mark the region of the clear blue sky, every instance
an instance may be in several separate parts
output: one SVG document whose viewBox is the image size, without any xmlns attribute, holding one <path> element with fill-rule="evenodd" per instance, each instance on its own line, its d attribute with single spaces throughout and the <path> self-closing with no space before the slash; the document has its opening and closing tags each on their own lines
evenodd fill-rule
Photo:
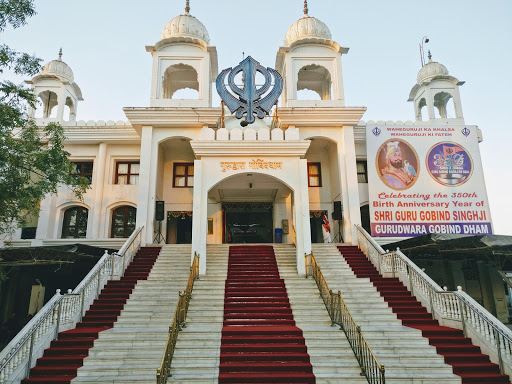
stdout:
<svg viewBox="0 0 512 384">
<path fill-rule="evenodd" d="M 364 106 L 368 108 L 363 120 L 414 120 L 413 104 L 406 102 L 420 66 L 418 45 L 424 35 L 429 36 L 433 59 L 444 64 L 453 76 L 467 82 L 461 89 L 462 105 L 466 123 L 480 126 L 485 140 L 480 146 L 490 204 L 496 233 L 512 235 L 512 172 L 509 167 L 512 163 L 511 91 L 512 35 L 512 0 L 429 0 L 363 0 L 351 1 L 329 0 L 309 0 L 309 14 L 323 21 L 330 27 L 334 40 L 351 50 L 343 59 L 343 72 L 347 106 Z M 63 58 L 73 69 L 76 81 L 82 90 L 85 101 L 80 103 L 77 118 L 81 120 L 112 120 L 125 119 L 122 107 L 148 106 L 151 78 L 151 56 L 144 47 L 158 42 L 164 26 L 170 19 L 184 11 L 185 0 L 101 0 L 76 1 L 62 0 L 36 0 L 37 14 L 26 26 L 16 30 L 9 29 L 0 36 L 0 40 L 18 50 L 36 54 L 46 62 L 57 57 L 58 49 L 63 47 Z M 242 52 L 249 54 L 266 66 L 274 66 L 276 53 L 289 26 L 302 15 L 303 0 L 236 0 L 191 0 L 191 13 L 204 23 L 210 34 L 211 44 L 217 46 L 220 69 L 232 66 L 242 60 Z"/>
</svg>

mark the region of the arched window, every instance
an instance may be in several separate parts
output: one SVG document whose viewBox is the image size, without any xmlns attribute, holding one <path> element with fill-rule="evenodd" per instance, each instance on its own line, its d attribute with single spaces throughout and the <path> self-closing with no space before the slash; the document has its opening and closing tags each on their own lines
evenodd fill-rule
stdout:
<svg viewBox="0 0 512 384">
<path fill-rule="evenodd" d="M 305 66 L 299 70 L 298 74 L 297 89 L 297 100 L 331 100 L 331 75 L 326 68 L 318 65 L 313 64 Z M 312 91 L 314 92 L 308 92 L 305 90 Z"/>
<path fill-rule="evenodd" d="M 436 118 L 455 118 L 455 114 L 453 100 L 452 96 L 446 92 L 438 92 L 434 97 L 434 105 L 436 108 Z"/>
<path fill-rule="evenodd" d="M 111 238 L 128 238 L 132 233 L 135 229 L 136 221 L 136 208 L 129 206 L 122 206 L 117 208 L 113 211 L 112 218 L 112 225 Z"/>
<path fill-rule="evenodd" d="M 198 99 L 199 92 L 198 72 L 191 66 L 180 63 L 169 67 L 166 70 L 163 77 L 162 92 L 162 97 L 165 99 Z"/>
<path fill-rule="evenodd" d="M 63 119 L 66 121 L 73 121 L 76 119 L 76 115 L 74 105 L 72 99 L 69 97 L 66 98 L 64 113 Z"/>
<path fill-rule="evenodd" d="M 64 216 L 62 230 L 62 238 L 85 238 L 87 231 L 88 213 L 88 209 L 83 207 L 71 207 L 65 211 Z"/>
<path fill-rule="evenodd" d="M 53 118 L 57 117 L 57 110 L 58 100 L 57 93 L 47 90 L 42 92 L 38 95 L 39 101 L 36 111 L 36 118 Z"/>
<path fill-rule="evenodd" d="M 417 111 L 417 115 L 416 119 L 419 121 L 429 120 L 428 119 L 428 114 L 426 100 L 427 99 L 423 98 L 419 101 Z M 426 117 L 426 119 L 423 118 Z"/>
</svg>

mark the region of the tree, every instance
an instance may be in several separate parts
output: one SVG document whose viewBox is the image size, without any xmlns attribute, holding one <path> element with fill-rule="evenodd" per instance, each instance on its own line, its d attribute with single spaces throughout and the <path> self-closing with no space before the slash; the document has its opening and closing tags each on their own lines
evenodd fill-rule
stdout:
<svg viewBox="0 0 512 384">
<path fill-rule="evenodd" d="M 87 179 L 73 176 L 73 166 L 68 160 L 69 153 L 64 150 L 64 130 L 59 124 L 51 123 L 43 127 L 38 127 L 34 121 L 27 116 L 28 107 L 36 107 L 37 99 L 30 89 L 22 84 L 17 85 L 10 81 L 0 81 L 0 232 L 12 232 L 16 227 L 25 225 L 27 217 L 31 214 L 38 214 L 41 199 L 48 193 L 56 193 L 59 185 L 68 185 L 80 200 L 90 184 Z M 25 53 L 17 52 L 4 44 L 0 44 L 0 75 L 7 69 L 17 75 L 32 76 L 39 72 L 41 59 Z M 9 25 L 15 29 L 26 24 L 28 19 L 35 14 L 34 0 L 0 0 L 0 34 Z"/>
</svg>

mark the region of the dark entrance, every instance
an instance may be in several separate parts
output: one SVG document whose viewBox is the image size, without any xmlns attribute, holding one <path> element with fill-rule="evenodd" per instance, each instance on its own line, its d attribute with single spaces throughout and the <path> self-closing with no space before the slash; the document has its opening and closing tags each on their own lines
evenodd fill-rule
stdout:
<svg viewBox="0 0 512 384">
<path fill-rule="evenodd" d="M 273 203 L 223 203 L 224 230 L 224 243 L 273 243 L 273 215 L 272 213 Z"/>
<path fill-rule="evenodd" d="M 178 211 L 173 211 L 167 213 L 167 244 L 192 244 L 192 212 Z"/>
<path fill-rule="evenodd" d="M 323 222 L 323 215 L 327 215 L 327 211 L 310 211 L 310 218 L 311 240 L 312 243 L 324 243 L 323 236 L 322 228 Z"/>
</svg>

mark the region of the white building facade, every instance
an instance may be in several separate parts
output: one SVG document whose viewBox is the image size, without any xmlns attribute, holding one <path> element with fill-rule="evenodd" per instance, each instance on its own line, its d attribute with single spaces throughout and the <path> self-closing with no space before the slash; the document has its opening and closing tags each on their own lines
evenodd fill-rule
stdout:
<svg viewBox="0 0 512 384">
<path fill-rule="evenodd" d="M 342 58 L 349 51 L 334 41 L 327 25 L 306 13 L 290 27 L 277 54 L 275 68 L 284 78 L 284 88 L 275 114 L 242 128 L 239 120 L 220 107 L 212 107 L 213 86 L 219 73 L 216 48 L 211 46 L 207 28 L 187 11 L 165 25 L 160 41 L 145 48 L 153 57 L 150 107 L 124 108 L 128 122 L 77 120 L 77 108 L 83 94 L 75 83 L 72 69 L 59 58 L 45 65 L 41 73 L 29 82 L 42 102 L 42 111 L 30 111 L 40 126 L 54 120 L 65 126 L 66 148 L 77 167 L 77 173 L 91 179 L 91 187 L 79 202 L 68 187 L 61 186 L 57 195 L 46 196 L 42 202 L 33 244 L 64 238 L 97 240 L 128 237 L 135 228 L 143 227 L 143 243 L 192 243 L 192 253 L 201 254 L 201 273 L 206 272 L 206 244 L 280 242 L 296 245 L 298 274 L 304 274 L 304 254 L 310 252 L 312 242 L 324 242 L 326 217 L 330 222 L 330 237 L 326 241 L 356 243 L 355 225 L 369 225 L 368 165 L 366 147 L 366 123 L 361 121 L 366 108 L 345 106 Z M 394 125 L 434 124 L 464 126 L 458 86 L 463 85 L 439 63 L 429 62 L 420 71 L 417 84 L 410 93 L 418 122 L 385 122 Z M 163 202 L 163 220 L 156 211 L 157 202 Z M 453 103 L 454 117 L 448 119 L 447 110 L 449 103 Z M 316 97 L 304 100 L 305 93 Z"/>
</svg>

